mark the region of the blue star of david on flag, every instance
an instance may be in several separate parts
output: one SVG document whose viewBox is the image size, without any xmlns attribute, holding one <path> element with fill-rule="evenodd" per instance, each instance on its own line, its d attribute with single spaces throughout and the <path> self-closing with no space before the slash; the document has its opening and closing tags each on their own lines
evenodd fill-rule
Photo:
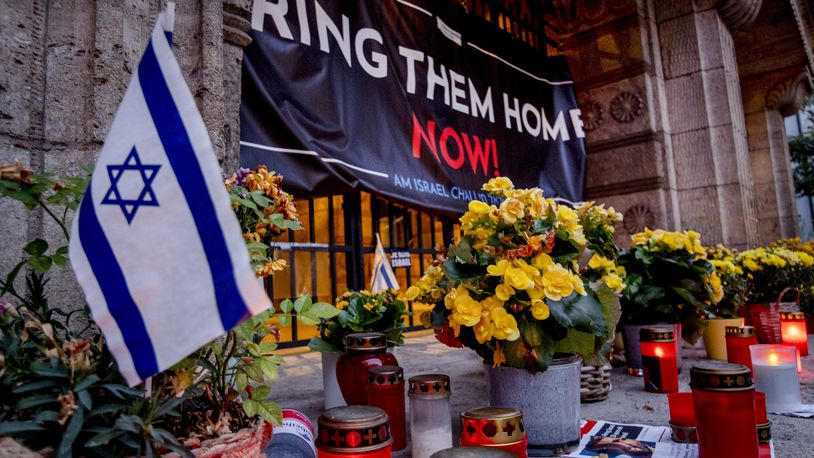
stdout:
<svg viewBox="0 0 814 458">
<path fill-rule="evenodd" d="M 144 206 L 160 206 L 151 186 L 161 165 L 146 165 L 141 162 L 137 149 L 134 146 L 122 165 L 108 165 L 107 170 L 111 185 L 104 198 L 100 204 L 106 205 L 119 205 L 126 218 L 129 225 L 131 223 L 139 207 Z M 123 198 L 119 186 L 119 181 L 127 172 L 132 173 L 138 173 L 143 183 L 143 186 L 136 199 L 131 199 Z"/>
<path fill-rule="evenodd" d="M 170 36 L 173 27 L 174 3 L 168 0 L 166 12 L 161 13 L 111 125 L 85 195 L 73 219 L 69 252 L 71 264 L 118 369 L 131 387 L 174 364 L 240 323 L 243 319 L 266 310 L 272 304 L 252 269 L 241 228 L 235 215 L 205 125 L 172 50 Z M 137 224 L 130 224 L 139 213 Z"/>
</svg>

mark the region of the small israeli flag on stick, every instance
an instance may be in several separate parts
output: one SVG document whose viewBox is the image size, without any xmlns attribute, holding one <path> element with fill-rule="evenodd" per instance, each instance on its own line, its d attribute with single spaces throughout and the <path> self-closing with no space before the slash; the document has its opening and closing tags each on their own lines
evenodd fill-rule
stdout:
<svg viewBox="0 0 814 458">
<path fill-rule="evenodd" d="M 400 286 L 389 262 L 378 233 L 376 233 L 377 243 L 374 256 L 373 272 L 370 289 L 373 293 L 389 289 L 399 290 Z"/>
<path fill-rule="evenodd" d="M 70 244 L 70 260 L 92 311 L 123 376 L 131 386 L 167 368 L 245 319 L 268 308 L 272 304 L 250 268 L 247 250 L 222 179 L 222 175 L 202 119 L 172 51 L 173 4 L 160 14 L 148 45 L 126 91 L 102 149 L 87 190 L 73 222 Z"/>
</svg>

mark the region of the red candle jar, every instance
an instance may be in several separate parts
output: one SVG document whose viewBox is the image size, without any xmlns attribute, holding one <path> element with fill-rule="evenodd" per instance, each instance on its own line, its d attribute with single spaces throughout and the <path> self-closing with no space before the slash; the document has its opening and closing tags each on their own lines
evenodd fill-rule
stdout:
<svg viewBox="0 0 814 458">
<path fill-rule="evenodd" d="M 804 314 L 799 312 L 793 313 L 780 312 L 780 318 L 781 336 L 783 344 L 792 345 L 796 346 L 800 355 L 805 356 L 809 355 L 808 348 L 808 339 Z"/>
<path fill-rule="evenodd" d="M 755 390 L 754 395 L 755 412 L 757 427 L 758 440 L 760 444 L 768 443 L 771 439 L 771 424 L 767 417 L 766 394 Z"/>
<path fill-rule="evenodd" d="M 757 344 L 757 340 L 755 334 L 753 326 L 727 326 L 725 330 L 726 345 L 727 351 L 727 359 L 729 363 L 745 365 L 751 370 L 752 368 L 749 346 Z"/>
<path fill-rule="evenodd" d="M 757 458 L 759 453 L 755 414 L 754 389 L 750 370 L 746 366 L 716 361 L 704 361 L 696 364 L 690 371 L 691 386 L 695 410 L 699 448 L 699 458 L 718 458 L 722 457 Z"/>
<path fill-rule="evenodd" d="M 675 442 L 688 443 L 693 443 L 697 442 L 696 422 L 692 392 L 678 392 L 667 394 L 670 416 L 671 437 Z"/>
<path fill-rule="evenodd" d="M 644 377 L 645 390 L 650 392 L 665 393 L 678 392 L 678 375 L 675 339 L 673 330 L 665 328 L 642 328 L 640 332 L 640 344 Z"/>
<path fill-rule="evenodd" d="M 337 362 L 336 374 L 338 383 L 343 396 L 348 405 L 366 405 L 368 400 L 367 391 L 368 368 L 388 365 L 399 366 L 395 356 L 388 352 L 386 336 L 382 333 L 355 333 L 347 335 L 345 340 L 346 346 L 345 353 L 341 355 Z"/>
<path fill-rule="evenodd" d="M 390 422 L 390 428 L 393 441 L 392 450 L 400 450 L 406 448 L 406 420 L 405 397 L 405 384 L 403 370 L 400 366 L 381 366 L 368 369 L 368 405 L 382 408 L 388 415 Z"/>
<path fill-rule="evenodd" d="M 324 412 L 318 419 L 318 429 L 317 446 L 319 458 L 391 458 L 391 438 L 387 413 L 378 407 L 354 405 L 333 408 Z"/>
<path fill-rule="evenodd" d="M 509 452 L 519 458 L 526 458 L 527 439 L 522 421 L 522 411 L 513 408 L 491 407 L 485 407 L 467 410 L 460 414 L 461 426 L 460 446 L 466 446 L 485 447 Z"/>
</svg>

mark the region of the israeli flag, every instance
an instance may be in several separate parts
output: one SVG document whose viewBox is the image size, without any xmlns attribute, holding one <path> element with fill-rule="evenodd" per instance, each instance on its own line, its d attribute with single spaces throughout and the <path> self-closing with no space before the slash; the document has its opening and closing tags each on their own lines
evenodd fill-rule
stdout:
<svg viewBox="0 0 814 458">
<path fill-rule="evenodd" d="M 374 293 L 389 289 L 399 290 L 400 286 L 389 262 L 378 233 L 376 234 L 377 242 L 374 256 L 373 273 L 370 289 Z"/>
<path fill-rule="evenodd" d="M 173 14 L 171 7 L 160 16 L 137 69 L 132 78 L 111 127 L 99 157 L 88 188 L 73 221 L 70 245 L 71 263 L 91 309 L 124 378 L 131 386 L 169 367 L 251 315 L 267 309 L 271 303 L 251 269 L 247 250 L 204 124 L 171 49 Z"/>
</svg>

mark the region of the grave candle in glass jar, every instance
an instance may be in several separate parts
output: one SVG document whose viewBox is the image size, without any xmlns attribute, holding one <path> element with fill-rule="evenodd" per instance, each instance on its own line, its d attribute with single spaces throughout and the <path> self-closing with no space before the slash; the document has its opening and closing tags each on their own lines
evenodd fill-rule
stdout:
<svg viewBox="0 0 814 458">
<path fill-rule="evenodd" d="M 640 332 L 640 344 L 644 377 L 645 390 L 650 392 L 665 393 L 678 392 L 678 373 L 675 340 L 673 330 L 665 328 L 642 328 Z"/>
<path fill-rule="evenodd" d="M 386 365 L 399 366 L 395 356 L 388 352 L 386 336 L 382 333 L 354 333 L 346 336 L 346 348 L 345 353 L 341 355 L 337 363 L 336 374 L 338 383 L 343 396 L 348 405 L 365 405 L 367 401 L 367 390 L 368 368 Z"/>
<path fill-rule="evenodd" d="M 753 326 L 727 326 L 725 331 L 727 352 L 727 359 L 729 363 L 745 365 L 751 370 L 752 367 L 749 346 L 757 344 L 757 341 Z"/>
<path fill-rule="evenodd" d="M 719 458 L 729 456 L 743 458 L 757 458 L 759 454 L 755 415 L 754 386 L 749 369 L 745 366 L 715 361 L 698 362 L 691 368 L 690 375 L 695 412 L 699 447 L 699 458 Z"/>
<path fill-rule="evenodd" d="M 428 374 L 411 377 L 408 381 L 409 388 L 408 393 L 410 400 L 410 427 L 413 458 L 429 458 L 434 452 L 452 447 L 452 425 L 449 399 L 450 395 L 450 381 L 448 376 L 443 374 Z"/>
<path fill-rule="evenodd" d="M 406 418 L 404 382 L 403 369 L 398 366 L 380 366 L 368 369 L 368 405 L 382 408 L 389 415 L 391 434 L 393 439 L 392 450 L 400 450 L 406 448 Z"/>
<path fill-rule="evenodd" d="M 467 410 L 460 414 L 461 426 L 460 446 L 476 446 L 504 450 L 512 453 L 519 458 L 527 458 L 527 439 L 522 421 L 522 411 L 513 408 L 491 407 L 484 407 Z"/>
<path fill-rule="evenodd" d="M 317 446 L 319 458 L 391 458 L 391 439 L 387 414 L 381 408 L 369 406 L 352 405 L 329 409 L 318 418 L 318 429 Z"/>
<path fill-rule="evenodd" d="M 806 356 L 809 354 L 808 349 L 808 337 L 806 328 L 805 315 L 799 312 L 781 312 L 780 317 L 781 337 L 784 344 L 797 346 L 800 356 Z"/>
</svg>

